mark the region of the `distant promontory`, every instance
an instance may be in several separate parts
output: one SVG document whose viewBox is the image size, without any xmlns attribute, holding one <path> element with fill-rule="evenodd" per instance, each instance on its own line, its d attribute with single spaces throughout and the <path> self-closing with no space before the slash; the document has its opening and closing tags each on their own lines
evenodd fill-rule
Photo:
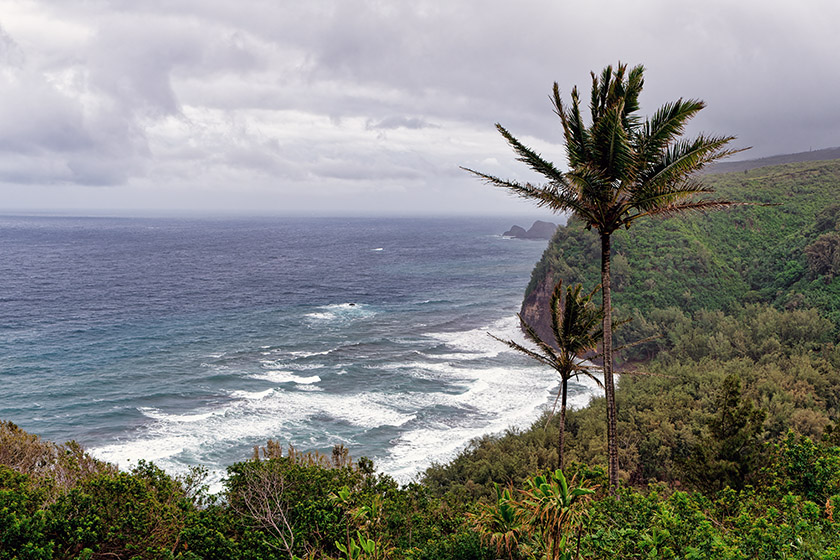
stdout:
<svg viewBox="0 0 840 560">
<path fill-rule="evenodd" d="M 506 231 L 502 236 L 507 237 L 526 239 L 551 239 L 553 236 L 558 226 L 554 223 L 537 220 L 533 224 L 527 231 L 523 227 L 516 225 L 512 226 L 510 230 Z"/>
</svg>

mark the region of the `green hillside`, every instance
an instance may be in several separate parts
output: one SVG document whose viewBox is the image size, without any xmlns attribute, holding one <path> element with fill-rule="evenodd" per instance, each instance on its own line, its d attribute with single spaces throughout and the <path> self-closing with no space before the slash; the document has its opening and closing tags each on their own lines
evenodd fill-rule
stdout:
<svg viewBox="0 0 840 560">
<path fill-rule="evenodd" d="M 620 313 L 638 312 L 646 317 L 655 309 L 675 307 L 690 313 L 701 309 L 729 311 L 748 303 L 767 303 L 781 309 L 816 308 L 836 325 L 840 325 L 840 191 L 840 160 L 788 164 L 719 175 L 708 175 L 703 179 L 723 197 L 732 200 L 777 205 L 741 207 L 719 212 L 640 221 L 628 230 L 616 232 L 613 237 L 614 257 L 612 263 L 614 304 Z M 590 287 L 599 282 L 599 242 L 595 233 L 585 230 L 579 221 L 570 220 L 567 226 L 559 229 L 533 272 L 528 295 L 545 282 L 548 273 L 567 282 L 581 282 Z"/>
</svg>

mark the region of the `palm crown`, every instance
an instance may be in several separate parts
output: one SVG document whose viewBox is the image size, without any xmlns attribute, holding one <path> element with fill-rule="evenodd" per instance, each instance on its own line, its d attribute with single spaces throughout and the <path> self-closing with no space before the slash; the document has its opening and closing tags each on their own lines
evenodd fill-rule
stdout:
<svg viewBox="0 0 840 560">
<path fill-rule="evenodd" d="M 569 171 L 564 173 L 536 152 L 524 145 L 498 123 L 497 128 L 517 153 L 518 159 L 549 180 L 543 185 L 510 181 L 472 170 L 467 170 L 498 186 L 506 187 L 516 194 L 536 201 L 539 206 L 572 213 L 603 234 L 609 234 L 643 216 L 658 214 L 673 214 L 688 210 L 713 209 L 734 204 L 728 201 L 698 196 L 714 192 L 702 184 L 694 173 L 713 161 L 740 151 L 725 148 L 735 137 L 701 135 L 692 140 L 679 140 L 688 121 L 706 106 L 701 100 L 681 99 L 664 105 L 649 118 L 643 120 L 635 114 L 639 109 L 638 98 L 643 86 L 643 66 L 636 66 L 628 72 L 626 65 L 620 64 L 615 70 L 609 65 L 599 77 L 593 73 L 590 111 L 592 123 L 587 127 L 581 114 L 579 90 L 573 87 L 571 107 L 562 102 L 557 82 L 553 87 L 552 102 L 563 127 Z"/>
<path fill-rule="evenodd" d="M 599 382 L 590 372 L 590 368 L 583 360 L 584 355 L 595 350 L 602 333 L 600 326 L 603 316 L 603 309 L 595 307 L 592 301 L 593 293 L 581 294 L 582 286 L 579 284 L 567 287 L 564 301 L 562 281 L 556 284 L 551 297 L 551 314 L 554 343 L 550 344 L 542 340 L 538 333 L 520 316 L 520 322 L 526 338 L 536 346 L 536 350 L 529 349 L 514 341 L 501 339 L 491 334 L 490 336 L 543 364 L 553 368 L 561 375 L 561 379 L 568 380 L 580 374 L 588 376 Z"/>
</svg>

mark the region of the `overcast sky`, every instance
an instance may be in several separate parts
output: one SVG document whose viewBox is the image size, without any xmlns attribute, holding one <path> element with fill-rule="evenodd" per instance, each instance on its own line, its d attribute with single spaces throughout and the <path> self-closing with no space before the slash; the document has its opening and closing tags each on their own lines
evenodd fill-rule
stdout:
<svg viewBox="0 0 840 560">
<path fill-rule="evenodd" d="M 566 98 L 575 83 L 588 92 L 589 72 L 620 61 L 646 66 L 642 113 L 650 114 L 661 104 L 683 96 L 708 102 L 691 131 L 737 135 L 739 147 L 753 146 L 748 158 L 840 146 L 840 3 L 836 0 L 708 0 L 702 3 L 677 0 L 368 0 L 100 0 L 0 1 L 0 212 L 36 210 L 75 212 L 211 212 L 349 214 L 392 213 L 527 213 L 532 206 L 475 180 L 458 168 L 463 165 L 514 179 L 532 179 L 493 127 L 497 121 L 554 161 L 563 163 L 560 126 L 547 97 L 555 80 Z"/>
</svg>

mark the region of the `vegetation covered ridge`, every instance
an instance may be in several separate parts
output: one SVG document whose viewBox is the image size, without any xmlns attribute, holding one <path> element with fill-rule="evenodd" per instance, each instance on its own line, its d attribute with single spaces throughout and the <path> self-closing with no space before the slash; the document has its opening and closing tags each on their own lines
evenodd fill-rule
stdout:
<svg viewBox="0 0 840 560">
<path fill-rule="evenodd" d="M 606 493 L 604 469 L 573 465 L 564 473 L 521 463 L 518 468 L 535 470 L 516 484 L 492 484 L 488 495 L 480 495 L 468 484 L 443 492 L 435 480 L 401 486 L 385 475 L 375 473 L 369 460 L 352 461 L 341 447 L 330 457 L 282 450 L 272 441 L 252 458 L 229 466 L 223 494 L 211 496 L 203 486 L 201 468 L 177 478 L 144 461 L 126 473 L 89 457 L 77 445 L 63 446 L 43 441 L 7 422 L 0 424 L 0 559 L 43 560 L 110 559 L 187 560 L 306 559 L 523 560 L 528 559 L 675 558 L 714 559 L 837 558 L 840 553 L 840 520 L 835 512 L 840 502 L 840 448 L 789 433 L 777 443 L 761 449 L 763 465 L 750 484 L 702 492 L 675 490 L 661 483 L 646 487 L 620 486 L 615 494 Z"/>
<path fill-rule="evenodd" d="M 747 304 L 729 313 L 701 310 L 689 315 L 673 307 L 653 314 L 651 321 L 666 335 L 656 341 L 653 358 L 645 365 L 648 375 L 624 376 L 616 391 L 621 489 L 617 498 L 598 497 L 586 508 L 591 516 L 585 524 L 582 549 L 601 553 L 580 558 L 603 558 L 610 554 L 625 558 L 837 558 L 840 535 L 814 518 L 806 520 L 785 508 L 802 498 L 802 506 L 834 519 L 834 496 L 840 488 L 840 429 L 840 352 L 833 334 L 835 326 L 813 309 L 779 310 L 767 304 Z M 459 497 L 462 501 L 493 500 L 499 481 L 527 489 L 533 472 L 545 471 L 556 464 L 559 419 L 543 417 L 526 430 L 479 438 L 449 464 L 430 467 L 423 481 L 436 495 Z M 585 465 L 606 465 L 605 398 L 597 397 L 585 408 L 568 411 L 565 421 L 567 472 L 604 484 L 603 466 L 591 469 Z M 656 504 L 651 512 L 643 504 Z"/>
<path fill-rule="evenodd" d="M 749 303 L 767 303 L 779 309 L 816 309 L 838 328 L 840 324 L 840 205 L 836 196 L 840 185 L 840 159 L 764 167 L 733 173 L 703 176 L 703 181 L 726 199 L 776 205 L 745 207 L 730 211 L 684 216 L 677 220 L 642 220 L 629 229 L 614 232 L 612 265 L 614 304 L 618 314 L 648 317 L 655 311 L 676 307 L 689 314 L 702 310 L 730 311 Z M 556 280 L 593 286 L 599 282 L 599 239 L 595 232 L 587 231 L 580 220 L 571 219 L 566 227 L 560 227 L 532 273 L 521 312 L 529 323 L 547 330 L 546 306 L 542 303 Z M 625 336 L 634 336 L 632 328 L 625 330 Z"/>
</svg>

